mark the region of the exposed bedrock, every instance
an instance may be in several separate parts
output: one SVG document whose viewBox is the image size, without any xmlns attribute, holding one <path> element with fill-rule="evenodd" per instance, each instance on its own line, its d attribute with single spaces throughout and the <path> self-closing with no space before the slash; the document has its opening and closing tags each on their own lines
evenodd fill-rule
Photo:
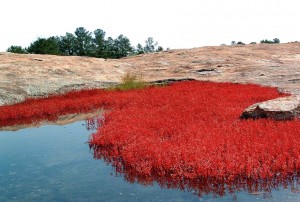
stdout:
<svg viewBox="0 0 300 202">
<path fill-rule="evenodd" d="M 42 97 L 52 94 L 60 94 L 71 90 L 75 90 L 110 87 L 120 82 L 123 75 L 130 73 L 139 76 L 147 82 L 154 83 L 168 83 L 176 81 L 191 80 L 196 80 L 220 82 L 251 83 L 267 86 L 277 87 L 281 92 L 288 92 L 295 95 L 300 95 L 300 43 L 277 44 L 266 44 L 205 47 L 189 49 L 169 50 L 150 54 L 146 54 L 119 59 L 106 59 L 85 57 L 69 56 L 38 55 L 30 54 L 22 55 L 18 54 L 0 53 L 0 105 L 7 105 L 23 101 L 27 98 L 36 97 Z M 275 109 L 274 113 L 279 113 Z"/>
<path fill-rule="evenodd" d="M 282 120 L 292 120 L 296 118 L 299 119 L 300 117 L 300 96 L 294 95 L 291 96 L 278 98 L 270 100 L 263 102 L 257 103 L 249 107 L 242 113 L 241 117 L 242 119 L 246 119 L 253 118 L 251 119 L 266 118 L 270 118 L 272 119 L 281 121 Z"/>
</svg>

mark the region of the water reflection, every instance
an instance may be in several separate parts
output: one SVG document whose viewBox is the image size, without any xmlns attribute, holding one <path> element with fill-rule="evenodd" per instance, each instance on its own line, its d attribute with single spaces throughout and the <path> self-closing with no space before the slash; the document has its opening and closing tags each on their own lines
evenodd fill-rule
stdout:
<svg viewBox="0 0 300 202">
<path fill-rule="evenodd" d="M 240 177 L 232 181 L 223 180 L 206 177 L 200 177 L 193 179 L 178 178 L 174 178 L 166 173 L 164 176 L 159 175 L 153 170 L 151 171 L 151 175 L 142 175 L 139 173 L 132 167 L 127 166 L 125 161 L 124 163 L 121 157 L 116 157 L 111 155 L 111 153 L 115 153 L 108 148 L 98 147 L 91 147 L 93 152 L 94 159 L 103 159 L 114 167 L 116 173 L 122 175 L 128 182 L 133 183 L 139 183 L 143 185 L 151 185 L 156 181 L 162 188 L 175 189 L 180 189 L 186 191 L 190 191 L 196 193 L 200 196 L 208 194 L 212 194 L 215 196 L 223 196 L 227 194 L 234 194 L 241 191 L 246 191 L 249 193 L 254 195 L 259 194 L 264 194 L 264 198 L 270 198 L 272 191 L 280 188 L 289 189 L 295 193 L 300 193 L 300 173 L 297 172 L 288 176 L 281 176 L 279 175 L 273 178 L 255 180 L 244 177 Z"/>
<path fill-rule="evenodd" d="M 289 175 L 283 176 L 279 173 L 275 177 L 264 179 L 259 179 L 255 180 L 244 176 L 240 176 L 233 180 L 217 179 L 210 177 L 200 177 L 193 179 L 188 179 L 183 177 L 179 178 L 175 178 L 170 174 L 166 173 L 163 175 L 152 168 L 150 175 L 144 175 L 140 173 L 133 167 L 126 164 L 123 160 L 121 156 L 116 156 L 116 152 L 110 147 L 103 147 L 90 145 L 94 159 L 101 159 L 113 166 L 117 175 L 123 176 L 126 181 L 132 183 L 138 183 L 147 186 L 152 185 L 156 182 L 163 188 L 174 189 L 178 189 L 195 193 L 200 197 L 208 194 L 212 194 L 216 197 L 221 197 L 229 194 L 233 196 L 233 200 L 236 197 L 235 194 L 245 191 L 252 195 L 263 195 L 263 198 L 272 198 L 272 191 L 280 189 L 288 189 L 293 193 L 300 193 L 300 172 L 298 171 Z M 95 130 L 102 125 L 104 120 L 103 117 L 97 117 L 86 120 L 86 128 L 89 130 Z"/>
<path fill-rule="evenodd" d="M 91 118 L 88 118 L 85 120 L 86 124 L 85 123 L 86 128 L 88 131 L 92 130 L 96 130 L 103 125 L 105 119 L 103 115 L 95 117 Z"/>
<path fill-rule="evenodd" d="M 91 154 L 86 143 L 91 132 L 86 130 L 86 125 L 84 121 L 80 121 L 62 126 L 54 125 L 46 125 L 36 128 L 28 128 L 16 131 L 0 131 L 0 201 L 96 201 L 197 201 L 197 196 L 182 192 L 178 190 L 159 189 L 158 185 L 144 187 L 139 184 L 130 184 L 123 180 L 123 177 L 116 177 L 112 175 L 113 169 L 102 160 L 95 160 Z"/>
</svg>

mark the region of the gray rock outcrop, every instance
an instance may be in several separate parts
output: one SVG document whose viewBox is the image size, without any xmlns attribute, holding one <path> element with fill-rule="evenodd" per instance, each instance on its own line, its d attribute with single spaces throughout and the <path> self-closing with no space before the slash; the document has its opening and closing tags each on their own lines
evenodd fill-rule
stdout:
<svg viewBox="0 0 300 202">
<path fill-rule="evenodd" d="M 294 95 L 286 97 L 283 97 L 254 104 L 247 108 L 242 114 L 240 118 L 244 119 L 248 119 L 250 118 L 254 119 L 263 118 L 270 118 L 276 120 L 282 121 L 283 120 L 292 120 L 296 118 L 300 118 L 300 96 Z"/>
<path fill-rule="evenodd" d="M 296 43 L 276 44 L 262 44 L 238 46 L 225 46 L 205 47 L 189 49 L 170 50 L 149 54 L 145 54 L 119 59 L 105 59 L 88 57 L 20 54 L 0 53 L 0 106 L 21 102 L 28 98 L 44 97 L 50 94 L 58 94 L 73 90 L 100 88 L 110 87 L 117 84 L 121 81 L 122 76 L 128 73 L 139 76 L 146 82 L 155 83 L 169 82 L 181 80 L 195 80 L 221 82 L 248 83 L 252 83 L 267 86 L 277 87 L 280 91 L 300 95 L 300 42 Z"/>
</svg>

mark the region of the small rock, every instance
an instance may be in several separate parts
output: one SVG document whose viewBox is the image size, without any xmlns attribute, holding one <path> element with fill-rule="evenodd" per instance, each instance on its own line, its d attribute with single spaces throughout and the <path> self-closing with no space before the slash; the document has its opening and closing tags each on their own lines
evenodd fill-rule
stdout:
<svg viewBox="0 0 300 202">
<path fill-rule="evenodd" d="M 276 120 L 292 120 L 296 118 L 300 118 L 300 96 L 293 95 L 291 96 L 278 98 L 263 102 L 257 103 L 253 105 L 252 105 L 245 110 L 240 117 L 242 119 L 246 119 L 253 118 L 251 119 L 266 118 L 270 118 Z"/>
</svg>

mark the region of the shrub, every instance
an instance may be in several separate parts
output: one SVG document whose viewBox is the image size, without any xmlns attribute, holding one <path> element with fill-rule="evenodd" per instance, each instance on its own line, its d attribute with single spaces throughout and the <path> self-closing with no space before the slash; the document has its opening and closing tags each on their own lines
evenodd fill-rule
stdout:
<svg viewBox="0 0 300 202">
<path fill-rule="evenodd" d="M 273 42 L 279 44 L 280 42 L 281 41 L 277 38 L 275 38 L 274 37 Z"/>
<path fill-rule="evenodd" d="M 138 89 L 142 89 L 146 87 L 147 86 L 146 82 L 145 82 L 140 78 L 138 78 L 138 76 L 128 73 L 126 73 L 122 78 L 120 84 L 114 87 L 113 88 L 113 89 L 118 90 L 123 90 L 121 91 L 127 90 Z"/>
<path fill-rule="evenodd" d="M 275 38 L 272 40 L 265 39 L 260 41 L 260 43 L 271 44 L 279 44 L 280 42 L 281 41 L 277 38 Z"/>
<path fill-rule="evenodd" d="M 21 54 L 25 54 L 28 52 L 20 46 L 10 46 L 7 50 L 7 52 L 16 53 Z"/>
</svg>

